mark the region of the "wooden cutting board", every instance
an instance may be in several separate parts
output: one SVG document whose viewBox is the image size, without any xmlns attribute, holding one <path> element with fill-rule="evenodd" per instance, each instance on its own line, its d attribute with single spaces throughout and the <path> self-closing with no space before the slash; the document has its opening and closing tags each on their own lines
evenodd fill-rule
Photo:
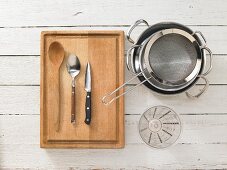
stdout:
<svg viewBox="0 0 227 170">
<path fill-rule="evenodd" d="M 41 108 L 40 131 L 41 129 L 40 146 L 43 148 L 120 148 L 124 147 L 124 101 L 123 97 L 107 106 L 104 105 L 101 100 L 105 94 L 115 89 L 120 85 L 124 83 L 124 31 L 46 31 L 41 33 L 41 97 L 40 104 Z M 48 54 L 48 51 L 50 44 L 55 41 L 59 42 L 63 47 L 65 51 L 65 56 L 62 64 L 60 68 L 60 91 L 51 88 L 53 67 L 51 65 Z M 67 56 L 70 52 L 78 56 L 81 64 L 81 70 L 79 75 L 76 79 L 76 99 L 75 104 L 76 124 L 71 124 L 71 78 L 66 69 Z M 89 60 L 91 66 L 92 86 L 92 104 L 91 108 L 92 112 L 92 120 L 90 125 L 84 124 L 85 116 L 85 102 L 86 92 L 84 89 L 85 75 L 86 65 Z M 60 108 L 60 131 L 56 133 L 54 122 L 57 117 L 55 110 L 56 108 Z M 53 102 L 55 99 L 53 94 L 60 92 L 60 107 Z M 119 92 L 122 93 L 123 89 Z"/>
</svg>

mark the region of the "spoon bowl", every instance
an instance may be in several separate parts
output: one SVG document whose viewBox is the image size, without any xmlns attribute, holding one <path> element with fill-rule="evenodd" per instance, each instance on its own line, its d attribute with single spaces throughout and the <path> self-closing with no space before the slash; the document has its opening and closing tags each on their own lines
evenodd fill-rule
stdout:
<svg viewBox="0 0 227 170">
<path fill-rule="evenodd" d="M 49 46 L 49 50 L 48 52 L 51 63 L 57 67 L 59 67 L 63 61 L 64 57 L 64 52 L 65 54 L 63 46 L 58 42 L 54 41 L 56 42 L 51 43 L 50 48 Z"/>
<path fill-rule="evenodd" d="M 70 54 L 68 58 L 67 69 L 68 73 L 70 74 L 73 79 L 80 73 L 80 66 L 81 68 L 80 62 L 77 56 L 76 56 L 72 54 Z"/>
</svg>

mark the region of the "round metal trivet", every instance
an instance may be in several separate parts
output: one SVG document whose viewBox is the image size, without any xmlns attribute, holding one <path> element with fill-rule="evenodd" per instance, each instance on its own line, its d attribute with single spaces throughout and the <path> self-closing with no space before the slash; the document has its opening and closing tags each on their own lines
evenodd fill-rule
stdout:
<svg viewBox="0 0 227 170">
<path fill-rule="evenodd" d="M 163 106 L 156 106 L 150 108 L 146 111 L 144 112 L 139 121 L 139 133 L 143 141 L 148 145 L 154 148 L 165 148 L 175 143 L 179 137 L 181 132 L 181 129 L 182 125 L 179 117 L 178 114 L 171 109 L 167 107 Z"/>
</svg>

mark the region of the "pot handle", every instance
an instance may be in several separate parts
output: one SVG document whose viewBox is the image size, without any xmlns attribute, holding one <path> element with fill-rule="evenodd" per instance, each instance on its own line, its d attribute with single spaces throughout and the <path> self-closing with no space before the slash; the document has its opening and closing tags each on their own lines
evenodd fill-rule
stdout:
<svg viewBox="0 0 227 170">
<path fill-rule="evenodd" d="M 131 35 L 131 34 L 135 27 L 142 23 L 143 23 L 149 27 L 149 24 L 147 23 L 148 22 L 142 19 L 139 20 L 137 20 L 134 24 L 130 26 L 129 30 L 127 32 L 126 36 L 129 42 L 133 43 L 134 45 L 134 40 L 132 40 Z"/>
<path fill-rule="evenodd" d="M 201 33 L 203 32 L 197 31 L 196 31 L 191 35 L 198 34 L 202 37 L 202 38 L 205 44 L 206 44 L 207 40 L 206 42 L 205 36 Z"/>
<path fill-rule="evenodd" d="M 113 91 L 109 93 L 106 94 L 102 99 L 102 103 L 105 103 L 103 104 L 108 105 L 117 99 L 124 95 L 133 90 L 144 83 L 145 82 L 148 80 L 146 79 L 132 87 L 127 90 L 121 94 L 116 96 L 112 96 L 125 86 L 128 85 L 129 85 L 129 83 L 141 74 L 143 73 L 141 72 L 137 74 L 126 82 Z"/>
<path fill-rule="evenodd" d="M 129 48 L 127 52 L 126 63 L 127 68 L 130 72 L 135 73 L 135 72 L 132 66 L 133 64 L 132 57 L 131 59 L 132 54 L 131 53 L 134 48 L 137 48 L 141 46 L 142 45 L 134 45 L 130 48 Z"/>
<path fill-rule="evenodd" d="M 206 50 L 209 54 L 209 59 L 210 57 L 209 62 L 209 66 L 208 70 L 204 73 L 201 75 L 205 76 L 209 74 L 209 73 L 212 69 L 212 62 L 213 56 L 212 52 L 208 47 L 204 46 L 205 47 L 201 47 L 201 51 L 202 49 Z"/>
<path fill-rule="evenodd" d="M 205 81 L 205 84 L 203 88 L 199 90 L 201 91 L 195 95 L 191 94 L 188 92 L 186 92 L 186 95 L 191 98 L 198 98 L 205 92 L 206 92 L 209 86 L 209 82 L 207 78 L 205 76 L 201 75 L 197 76 Z"/>
</svg>

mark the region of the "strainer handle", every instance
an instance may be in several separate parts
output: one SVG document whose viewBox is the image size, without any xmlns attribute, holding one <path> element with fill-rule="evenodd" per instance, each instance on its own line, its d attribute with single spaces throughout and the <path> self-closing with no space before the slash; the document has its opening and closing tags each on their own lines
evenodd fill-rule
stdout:
<svg viewBox="0 0 227 170">
<path fill-rule="evenodd" d="M 149 27 L 149 24 L 147 23 L 148 22 L 142 19 L 138 20 L 137 20 L 134 24 L 130 26 L 129 30 L 127 32 L 126 36 L 129 42 L 133 43 L 134 45 L 134 41 L 131 37 L 131 34 L 135 27 L 142 23 L 143 23 Z"/>
<path fill-rule="evenodd" d="M 213 56 L 212 52 L 208 47 L 204 46 L 205 47 L 200 48 L 206 50 L 209 54 L 210 59 L 209 60 L 209 67 L 206 72 L 201 75 L 205 76 L 209 74 L 208 73 L 212 70 L 212 62 Z"/>
<path fill-rule="evenodd" d="M 133 64 L 132 57 L 131 59 L 132 54 L 131 53 L 134 48 L 137 48 L 141 46 L 142 45 L 134 45 L 130 48 L 129 49 L 127 52 L 126 63 L 127 68 L 130 72 L 135 73 L 135 72 L 132 66 Z"/>
<path fill-rule="evenodd" d="M 197 76 L 205 81 L 205 84 L 203 88 L 199 90 L 201 91 L 195 95 L 191 94 L 188 92 L 186 92 L 186 95 L 191 98 L 198 98 L 205 92 L 206 92 L 209 86 L 209 82 L 207 78 L 205 76 L 201 75 Z"/>
<path fill-rule="evenodd" d="M 137 74 L 126 82 L 113 91 L 109 93 L 106 94 L 102 99 L 102 103 L 105 103 L 103 104 L 108 105 L 117 99 L 131 91 L 141 85 L 145 82 L 148 80 L 146 79 L 143 81 L 137 84 L 137 85 L 130 88 L 121 94 L 116 96 L 115 97 L 113 95 L 121 89 L 125 86 L 127 85 L 133 80 L 141 74 L 143 73 L 141 72 Z M 112 96 L 113 96 L 113 98 L 111 98 Z"/>
</svg>

